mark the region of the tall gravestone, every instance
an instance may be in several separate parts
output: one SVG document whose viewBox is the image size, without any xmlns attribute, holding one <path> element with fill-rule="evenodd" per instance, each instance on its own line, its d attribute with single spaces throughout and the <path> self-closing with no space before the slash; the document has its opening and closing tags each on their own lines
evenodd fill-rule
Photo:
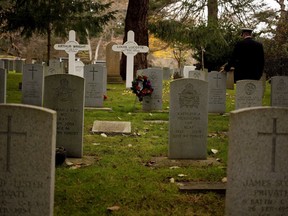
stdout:
<svg viewBox="0 0 288 216">
<path fill-rule="evenodd" d="M 215 71 L 211 71 L 208 75 L 208 112 L 211 113 L 225 113 L 226 109 L 226 74 Z"/>
<path fill-rule="evenodd" d="M 227 76 L 226 84 L 227 88 L 227 89 L 234 90 L 234 70 L 230 70 L 232 71 L 227 72 L 226 76 Z"/>
<path fill-rule="evenodd" d="M 236 85 L 235 108 L 238 109 L 242 108 L 251 107 L 262 106 L 263 86 L 263 85 L 262 81 L 254 80 L 239 80 L 241 81 L 237 81 Z"/>
<path fill-rule="evenodd" d="M 146 46 L 138 45 L 135 41 L 135 35 L 133 31 L 131 29 L 127 34 L 127 41 L 122 45 L 113 45 L 111 49 L 117 52 L 122 52 L 127 56 L 126 69 L 126 88 L 131 88 L 134 74 L 134 56 L 139 53 L 147 53 L 149 50 L 150 49 Z"/>
<path fill-rule="evenodd" d="M 147 68 L 149 69 L 144 69 L 137 71 L 137 75 L 147 76 L 151 83 L 152 89 L 153 87 L 153 92 L 151 96 L 147 96 L 143 98 L 142 107 L 143 110 L 146 111 L 158 110 L 162 110 L 162 103 L 163 103 L 162 99 L 163 79 L 163 70 L 160 68 Z"/>
<path fill-rule="evenodd" d="M 83 151 L 83 135 L 84 113 L 84 79 L 78 76 L 67 74 L 58 74 L 45 77 L 44 106 L 53 110 L 57 111 L 57 141 L 56 143 L 57 147 L 64 147 L 67 151 L 67 156 L 74 157 L 82 157 Z"/>
<path fill-rule="evenodd" d="M 5 68 L 4 60 L 0 59 L 0 68 L 6 69 Z"/>
<path fill-rule="evenodd" d="M 114 52 L 112 49 L 113 45 L 118 45 L 114 42 L 111 42 L 107 44 L 106 49 L 106 58 L 107 76 L 107 82 L 110 83 L 121 83 L 123 82 L 121 77 L 120 74 L 120 53 L 118 52 Z"/>
<path fill-rule="evenodd" d="M 103 107 L 103 98 L 105 93 L 104 88 L 104 84 L 105 80 L 104 78 L 105 72 L 105 68 L 103 65 L 99 64 L 94 64 L 90 65 L 85 65 L 84 69 L 85 87 L 85 107 Z"/>
<path fill-rule="evenodd" d="M 42 106 L 43 102 L 44 79 L 44 77 L 43 66 L 38 64 L 27 64 L 23 66 L 22 86 L 22 103 L 24 104 L 28 104 L 33 105 Z"/>
<path fill-rule="evenodd" d="M 288 107 L 288 76 L 275 76 L 271 78 L 271 106 L 275 106 Z"/>
<path fill-rule="evenodd" d="M 170 89 L 170 100 L 169 123 L 169 148 L 168 157 L 172 159 L 206 159 L 207 145 L 208 117 L 208 110 L 207 106 L 208 100 L 208 82 L 191 78 L 183 78 L 171 82 Z"/>
<path fill-rule="evenodd" d="M 287 158 L 288 152 L 288 109 L 276 107 L 259 107 L 243 109 L 231 112 L 230 118 L 229 141 L 227 181 L 226 202 L 226 216 L 242 215 L 253 216 L 265 215 L 270 216 L 283 215 L 287 215 L 288 206 L 287 191 L 288 162 Z"/>
<path fill-rule="evenodd" d="M 4 68 L 0 68 L 0 103 L 6 103 L 6 91 L 7 77 L 7 73 L 5 69 Z"/>
<path fill-rule="evenodd" d="M 7 216 L 15 216 L 19 215 L 24 216 L 53 216 L 54 196 L 55 157 L 56 127 L 56 111 L 28 105 L 14 104 L 0 105 L 0 188 L 0 215 Z"/>
<path fill-rule="evenodd" d="M 163 80 L 170 80 L 173 73 L 173 70 L 168 67 L 163 67 Z"/>
</svg>

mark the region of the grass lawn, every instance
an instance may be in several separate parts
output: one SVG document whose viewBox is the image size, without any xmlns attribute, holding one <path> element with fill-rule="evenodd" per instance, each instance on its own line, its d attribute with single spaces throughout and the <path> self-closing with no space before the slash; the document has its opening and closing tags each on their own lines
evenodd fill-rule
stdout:
<svg viewBox="0 0 288 216">
<path fill-rule="evenodd" d="M 234 109 L 235 90 L 227 90 L 227 103 L 225 115 L 209 114 L 208 139 L 207 153 L 209 158 L 216 158 L 220 161 L 219 165 L 185 166 L 172 167 L 168 165 L 158 166 L 154 158 L 166 158 L 168 153 L 168 124 L 169 112 L 169 82 L 165 81 L 163 92 L 163 112 L 142 112 L 140 103 L 130 91 L 125 89 L 125 84 L 108 84 L 107 89 L 108 98 L 104 103 L 104 107 L 111 107 L 113 111 L 85 110 L 84 129 L 84 157 L 78 160 L 68 159 L 74 165 L 57 167 L 56 172 L 54 216 L 75 216 L 79 215 L 92 216 L 112 215 L 135 216 L 159 216 L 186 216 L 224 216 L 224 206 L 225 196 L 211 192 L 194 194 L 179 192 L 179 182 L 220 182 L 226 175 L 228 143 L 229 117 L 228 113 Z M 113 135 L 107 134 L 107 138 L 99 134 L 92 134 L 91 130 L 94 120 L 130 121 L 132 125 L 132 135 Z M 18 89 L 22 78 L 21 74 L 9 73 L 7 83 L 7 103 L 21 103 L 21 93 Z M 263 105 L 270 105 L 270 86 L 267 84 Z M 152 123 L 146 120 L 165 120 L 161 123 Z M 215 154 L 210 151 L 216 148 L 219 152 Z M 111 211 L 106 209 L 114 206 Z"/>
</svg>

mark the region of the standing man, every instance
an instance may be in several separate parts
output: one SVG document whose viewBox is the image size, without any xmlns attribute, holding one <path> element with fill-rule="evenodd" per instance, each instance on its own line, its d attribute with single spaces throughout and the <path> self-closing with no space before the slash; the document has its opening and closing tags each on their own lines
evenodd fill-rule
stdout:
<svg viewBox="0 0 288 216">
<path fill-rule="evenodd" d="M 250 79 L 255 80 L 259 80 L 262 75 L 264 67 L 264 52 L 262 44 L 252 39 L 252 29 L 247 28 L 243 28 L 241 34 L 243 40 L 237 43 L 233 51 L 232 55 L 230 59 L 224 68 L 226 72 L 230 71 L 231 67 L 235 67 L 234 74 L 234 84 L 239 80 Z"/>
</svg>

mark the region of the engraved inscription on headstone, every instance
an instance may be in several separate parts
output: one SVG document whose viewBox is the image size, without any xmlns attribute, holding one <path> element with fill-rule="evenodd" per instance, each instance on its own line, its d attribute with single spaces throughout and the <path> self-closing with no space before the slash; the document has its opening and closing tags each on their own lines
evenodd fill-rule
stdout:
<svg viewBox="0 0 288 216">
<path fill-rule="evenodd" d="M 267 215 L 271 216 L 278 215 L 286 215 L 288 210 L 288 192 L 287 188 L 288 182 L 288 163 L 287 159 L 288 149 L 288 108 L 274 107 L 256 107 L 237 110 L 230 113 L 229 145 L 228 156 L 227 184 L 225 210 L 227 216 L 241 215 L 258 216 Z"/>
</svg>

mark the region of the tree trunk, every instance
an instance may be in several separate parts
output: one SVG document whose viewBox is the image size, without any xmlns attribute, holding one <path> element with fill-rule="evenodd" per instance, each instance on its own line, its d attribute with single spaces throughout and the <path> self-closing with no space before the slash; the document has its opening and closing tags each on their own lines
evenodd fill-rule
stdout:
<svg viewBox="0 0 288 216">
<path fill-rule="evenodd" d="M 148 46 L 149 41 L 148 36 L 148 23 L 147 18 L 148 12 L 149 0 L 129 0 L 127 12 L 125 20 L 125 35 L 123 41 L 124 44 L 127 40 L 127 32 L 130 30 L 134 31 L 135 35 L 135 42 L 139 45 L 143 45 Z M 134 58 L 134 76 L 138 69 L 142 69 L 147 68 L 147 53 L 138 53 Z M 120 65 L 120 73 L 123 80 L 126 80 L 126 57 L 122 52 L 122 55 Z"/>
<path fill-rule="evenodd" d="M 282 44 L 280 45 L 287 43 L 288 25 L 288 11 L 285 10 L 285 1 L 283 0 L 278 0 L 277 3 L 279 4 L 280 8 L 280 16 L 279 20 L 277 24 L 276 31 L 275 40 L 279 43 L 277 44 Z"/>
<path fill-rule="evenodd" d="M 218 25 L 218 0 L 208 0 L 208 26 L 210 26 L 217 27 Z"/>
</svg>

